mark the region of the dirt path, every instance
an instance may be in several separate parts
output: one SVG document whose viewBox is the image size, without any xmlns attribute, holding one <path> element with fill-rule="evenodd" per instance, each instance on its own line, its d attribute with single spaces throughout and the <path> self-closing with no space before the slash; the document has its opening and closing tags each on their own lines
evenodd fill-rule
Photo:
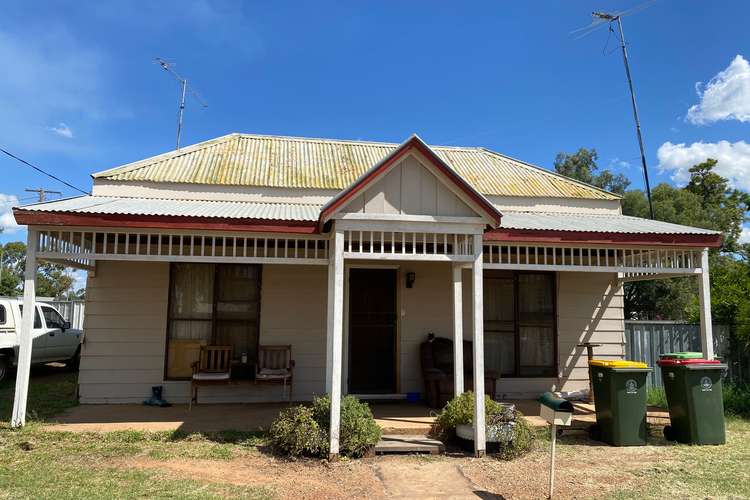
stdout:
<svg viewBox="0 0 750 500">
<path fill-rule="evenodd" d="M 173 475 L 208 482 L 267 487 L 280 498 L 328 499 L 349 498 L 472 499 L 483 498 L 530 499 L 547 498 L 548 452 L 541 447 L 521 459 L 505 462 L 491 458 L 477 459 L 462 455 L 424 456 L 394 455 L 355 460 L 341 460 L 334 463 L 308 459 L 289 461 L 258 452 L 236 457 L 230 460 L 186 459 L 159 460 L 145 455 L 128 458 L 109 465 L 126 468 L 139 468 L 161 471 Z M 669 447 L 657 446 L 622 448 L 571 442 L 559 449 L 556 485 L 556 498 L 596 498 L 605 496 L 616 488 L 624 488 L 638 481 L 638 471 L 658 463 L 670 460 Z"/>
<path fill-rule="evenodd" d="M 390 498 L 429 499 L 477 499 L 477 488 L 463 473 L 459 460 L 437 459 L 393 456 L 381 458 L 374 466 L 375 472 L 382 482 L 386 495 Z"/>
</svg>

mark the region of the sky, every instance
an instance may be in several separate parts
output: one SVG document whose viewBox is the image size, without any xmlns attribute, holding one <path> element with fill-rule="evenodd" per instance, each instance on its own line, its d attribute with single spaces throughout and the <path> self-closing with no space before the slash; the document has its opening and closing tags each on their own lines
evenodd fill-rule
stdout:
<svg viewBox="0 0 750 500">
<path fill-rule="evenodd" d="M 0 146 L 88 192 L 92 173 L 174 149 L 179 84 L 155 63 L 156 56 L 170 61 L 209 106 L 188 98 L 182 144 L 187 145 L 233 132 L 401 142 L 414 132 L 434 145 L 483 146 L 550 169 L 557 153 L 596 148 L 600 166 L 626 174 L 637 188 L 643 185 L 627 82 L 615 34 L 602 27 L 584 36 L 572 32 L 591 23 L 591 11 L 625 11 L 644 1 L 488 2 L 423 1 L 273 2 L 195 0 L 147 2 L 34 2 L 5 0 L 0 21 Z M 734 186 L 750 191 L 750 39 L 747 35 L 750 1 L 654 1 L 623 19 L 652 183 L 685 184 L 688 168 L 710 156 L 719 159 L 718 169 Z M 43 187 L 72 197 L 77 192 L 0 154 L 0 242 L 26 238 L 14 221 L 9 207 L 35 200 L 25 189 Z"/>
</svg>

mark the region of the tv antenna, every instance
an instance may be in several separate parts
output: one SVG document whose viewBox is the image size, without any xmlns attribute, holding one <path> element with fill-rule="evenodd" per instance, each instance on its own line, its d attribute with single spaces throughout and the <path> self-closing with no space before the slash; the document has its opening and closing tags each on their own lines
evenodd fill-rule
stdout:
<svg viewBox="0 0 750 500">
<path fill-rule="evenodd" d="M 179 75 L 173 68 L 176 65 L 165 60 L 157 57 L 155 60 L 164 70 L 172 75 L 180 84 L 180 92 L 176 141 L 176 149 L 180 150 L 181 131 L 182 133 L 186 96 L 187 92 L 200 104 L 202 108 L 207 108 L 208 106 L 199 94 L 188 84 L 188 80 Z"/>
<path fill-rule="evenodd" d="M 648 171 L 637 104 L 630 70 L 627 49 L 622 24 L 622 17 L 639 12 L 651 6 L 657 0 L 650 0 L 625 11 L 612 13 L 596 12 L 592 12 L 592 23 L 587 26 L 571 32 L 571 34 L 578 33 L 577 39 L 580 39 L 596 30 L 601 26 L 608 25 L 610 33 L 614 32 L 611 24 L 616 23 L 619 31 L 620 43 L 631 99 L 632 107 L 640 153 L 642 167 L 646 191 L 649 207 L 650 218 L 655 219 L 654 215 Z"/>
</svg>

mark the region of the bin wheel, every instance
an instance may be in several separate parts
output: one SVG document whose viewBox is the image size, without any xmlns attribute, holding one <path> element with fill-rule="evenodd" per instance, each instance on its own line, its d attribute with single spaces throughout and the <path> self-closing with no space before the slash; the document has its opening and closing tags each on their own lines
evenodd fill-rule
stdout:
<svg viewBox="0 0 750 500">
<path fill-rule="evenodd" d="M 594 424 L 589 427 L 589 435 L 592 440 L 599 441 L 601 440 L 601 431 L 598 425 Z"/>
<path fill-rule="evenodd" d="M 668 441 L 674 441 L 676 440 L 674 434 L 673 429 L 671 425 L 665 425 L 663 432 L 664 436 L 664 438 Z"/>
</svg>

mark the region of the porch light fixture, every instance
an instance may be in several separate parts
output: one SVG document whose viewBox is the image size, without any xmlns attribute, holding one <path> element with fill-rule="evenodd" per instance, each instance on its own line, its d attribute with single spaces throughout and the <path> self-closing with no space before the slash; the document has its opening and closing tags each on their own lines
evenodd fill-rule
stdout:
<svg viewBox="0 0 750 500">
<path fill-rule="evenodd" d="M 406 288 L 410 289 L 413 288 L 416 279 L 416 275 L 415 272 L 410 272 L 406 273 Z"/>
</svg>

